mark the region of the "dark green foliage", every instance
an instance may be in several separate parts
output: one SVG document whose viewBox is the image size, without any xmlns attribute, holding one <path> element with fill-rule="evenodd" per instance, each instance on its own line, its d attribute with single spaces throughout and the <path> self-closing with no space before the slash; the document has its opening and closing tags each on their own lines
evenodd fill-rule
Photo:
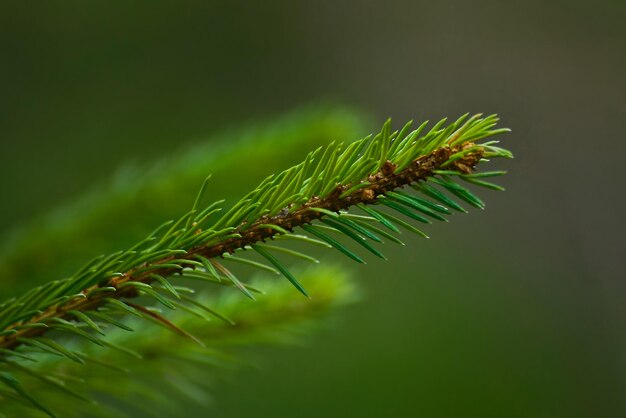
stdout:
<svg viewBox="0 0 626 418">
<path fill-rule="evenodd" d="M 115 172 L 110 181 L 100 183 L 77 201 L 51 211 L 4 237 L 0 242 L 0 300 L 23 293 L 36 284 L 48 283 L 51 278 L 65 277 L 76 270 L 78 264 L 99 254 L 111 253 L 123 248 L 129 248 L 152 231 L 152 235 L 160 235 L 154 228 L 165 220 L 176 218 L 188 211 L 201 184 L 208 174 L 213 173 L 207 190 L 219 206 L 221 199 L 235 199 L 244 194 L 268 173 L 277 172 L 299 160 L 302 153 L 328 143 L 328 138 L 354 138 L 364 132 L 364 118 L 353 110 L 333 107 L 314 107 L 295 111 L 267 123 L 250 124 L 215 135 L 209 141 L 187 146 L 150 164 L 128 163 Z M 207 205 L 205 216 L 215 209 Z M 32 254 L 38 254 L 35 261 Z"/>
</svg>

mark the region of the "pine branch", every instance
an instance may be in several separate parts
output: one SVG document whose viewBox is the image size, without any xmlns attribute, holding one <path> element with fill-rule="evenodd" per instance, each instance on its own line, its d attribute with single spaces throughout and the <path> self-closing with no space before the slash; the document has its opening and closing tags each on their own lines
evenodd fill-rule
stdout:
<svg viewBox="0 0 626 418">
<path fill-rule="evenodd" d="M 379 257 L 385 257 L 368 241 L 383 242 L 381 236 L 392 241 L 399 241 L 379 225 L 397 234 L 401 227 L 425 237 L 425 234 L 402 218 L 388 213 L 393 210 L 399 215 L 428 224 L 430 219 L 445 220 L 451 209 L 464 210 L 457 202 L 442 192 L 440 188 L 475 207 L 484 208 L 483 202 L 453 179 L 458 178 L 475 185 L 494 188 L 500 187 L 484 181 L 483 177 L 496 176 L 503 172 L 473 173 L 476 166 L 490 157 L 511 157 L 510 152 L 495 146 L 496 141 L 478 143 L 484 139 L 508 130 L 495 128 L 497 117 L 464 116 L 446 127 L 443 119 L 424 134 L 426 122 L 413 131 L 409 122 L 400 132 L 391 132 L 391 122 L 387 121 L 378 135 L 348 144 L 333 144 L 310 153 L 303 162 L 267 179 L 235 204 L 220 218 L 221 200 L 200 210 L 205 183 L 191 210 L 177 221 L 164 224 L 147 238 L 130 249 L 94 260 L 69 279 L 50 283 L 0 305 L 0 360 L 20 355 L 22 347 L 46 351 L 80 363 L 82 359 L 45 335 L 52 331 L 68 333 L 102 345 L 107 343 L 96 335 L 102 322 L 113 323 L 107 312 L 120 312 L 153 321 L 184 336 L 196 338 L 166 318 L 144 306 L 151 299 L 168 308 L 195 306 L 194 300 L 182 299 L 176 285 L 176 275 L 235 287 L 252 299 L 254 289 L 243 283 L 223 263 L 227 261 L 237 261 L 280 272 L 303 294 L 308 294 L 293 274 L 274 254 L 279 251 L 307 259 L 312 257 L 284 247 L 265 245 L 266 241 L 295 239 L 333 247 L 357 262 L 365 261 L 336 237 L 349 238 Z M 252 250 L 272 265 L 263 265 L 238 255 L 245 250 Z M 404 186 L 412 186 L 420 195 L 405 193 Z M 3 382 L 16 392 L 15 383 L 7 377 Z M 298 227 L 316 238 L 294 233 Z M 356 207 L 366 215 L 353 214 Z M 137 302 L 128 302 L 140 296 Z"/>
</svg>

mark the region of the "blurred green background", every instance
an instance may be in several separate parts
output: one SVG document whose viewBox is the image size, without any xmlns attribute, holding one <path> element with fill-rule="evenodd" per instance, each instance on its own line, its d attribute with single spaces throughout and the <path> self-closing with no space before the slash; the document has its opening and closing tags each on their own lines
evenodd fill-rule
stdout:
<svg viewBox="0 0 626 418">
<path fill-rule="evenodd" d="M 7 232 L 109 179 L 121 165 L 145 164 L 202 143 L 213 133 L 249 125 L 316 102 L 337 103 L 363 110 L 369 117 L 354 129 L 359 137 L 375 129 L 390 115 L 399 124 L 408 119 L 434 119 L 468 112 L 497 112 L 514 132 L 505 139 L 517 158 L 499 166 L 509 169 L 505 193 L 486 192 L 487 211 L 454 217 L 450 225 L 434 225 L 427 230 L 432 239 L 386 250 L 391 260 L 354 267 L 365 294 L 364 301 L 343 311 L 340 323 L 300 348 L 266 348 L 251 353 L 258 367 L 241 370 L 213 390 L 213 415 L 223 417 L 415 416 L 430 417 L 618 417 L 626 414 L 626 286 L 622 261 L 624 249 L 624 122 L 626 118 L 626 7 L 624 1 L 546 2 L 532 1 L 406 1 L 216 2 L 200 1 L 76 2 L 2 2 L 0 8 L 0 231 Z M 188 416 L 207 416 L 207 411 L 187 411 Z M 262 177 L 237 179 L 255 184 Z M 297 161 L 308 148 L 292 156 Z"/>
</svg>

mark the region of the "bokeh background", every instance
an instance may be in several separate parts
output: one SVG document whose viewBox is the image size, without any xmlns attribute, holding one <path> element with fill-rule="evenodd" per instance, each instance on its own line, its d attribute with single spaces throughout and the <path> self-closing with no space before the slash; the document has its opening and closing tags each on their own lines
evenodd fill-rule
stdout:
<svg viewBox="0 0 626 418">
<path fill-rule="evenodd" d="M 517 158 L 507 163 L 506 193 L 485 193 L 488 208 L 427 230 L 433 238 L 389 251 L 390 261 L 354 268 L 365 294 L 363 301 L 341 312 L 341 321 L 300 348 L 268 348 L 252 351 L 256 366 L 242 369 L 212 391 L 215 417 L 336 417 L 620 417 L 626 413 L 626 278 L 624 272 L 624 172 L 626 104 L 626 7 L 624 1 L 478 1 L 317 1 L 211 2 L 207 1 L 67 2 L 2 1 L 0 11 L 0 230 L 6 233 L 109 178 L 117 167 L 132 161 L 146 163 L 203 141 L 212 134 L 320 102 L 353 106 L 369 115 L 361 133 L 366 135 L 390 115 L 397 123 L 473 112 L 500 113 L 504 125 L 513 129 L 506 142 Z M 189 416 L 207 416 L 207 410 L 186 411 Z"/>
</svg>

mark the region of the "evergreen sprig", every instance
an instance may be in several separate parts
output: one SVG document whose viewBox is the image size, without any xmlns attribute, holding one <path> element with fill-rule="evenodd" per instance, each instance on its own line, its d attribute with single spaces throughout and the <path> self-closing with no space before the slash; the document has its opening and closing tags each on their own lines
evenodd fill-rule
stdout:
<svg viewBox="0 0 626 418">
<path fill-rule="evenodd" d="M 267 240 L 282 242 L 293 240 L 334 248 L 357 262 L 365 262 L 345 241 L 350 240 L 378 257 L 385 257 L 373 244 L 386 240 L 400 242 L 395 235 L 402 228 L 422 236 L 427 236 L 406 220 L 430 223 L 431 219 L 445 221 L 452 210 L 465 211 L 457 200 L 482 209 L 485 204 L 458 181 L 494 189 L 501 188 L 483 179 L 504 174 L 500 171 L 474 173 L 475 166 L 493 157 L 511 157 L 510 152 L 496 146 L 497 141 L 483 141 L 508 129 L 495 129 L 498 117 L 464 116 L 447 125 L 445 118 L 427 130 L 427 121 L 415 129 L 410 121 L 399 131 L 392 131 L 389 119 L 378 134 L 348 144 L 334 143 L 311 152 L 301 163 L 265 179 L 259 186 L 224 211 L 224 201 L 201 205 L 209 180 L 204 183 L 190 211 L 178 220 L 164 223 L 146 238 L 127 250 L 94 259 L 68 279 L 50 282 L 0 305 L 0 359 L 7 370 L 0 373 L 0 379 L 11 393 L 31 405 L 47 411 L 33 395 L 25 391 L 14 374 L 24 368 L 17 360 L 28 361 L 28 352 L 41 351 L 84 364 L 85 359 L 59 342 L 54 336 L 66 334 L 87 340 L 97 345 L 111 346 L 111 341 L 102 337 L 104 324 L 125 328 L 119 317 L 133 316 L 150 321 L 198 343 L 203 342 L 151 307 L 153 301 L 168 309 L 212 312 L 211 308 L 184 294 L 185 288 L 179 286 L 177 276 L 238 289 L 253 300 L 255 288 L 243 283 L 232 271 L 231 263 L 243 263 L 256 268 L 280 273 L 304 295 L 308 293 L 278 254 L 316 261 L 310 256 L 283 245 L 268 245 Z M 249 259 L 249 253 L 256 253 L 265 263 Z"/>
</svg>

